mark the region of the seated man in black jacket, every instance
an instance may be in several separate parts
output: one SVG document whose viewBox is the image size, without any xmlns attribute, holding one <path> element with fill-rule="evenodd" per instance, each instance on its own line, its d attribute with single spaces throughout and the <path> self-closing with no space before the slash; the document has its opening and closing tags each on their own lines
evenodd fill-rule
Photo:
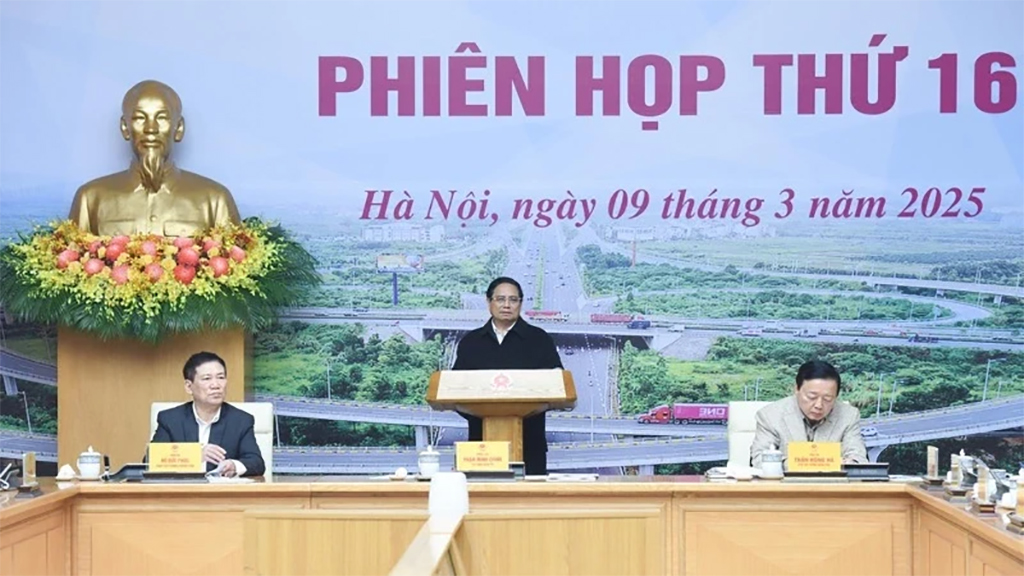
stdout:
<svg viewBox="0 0 1024 576">
<path fill-rule="evenodd" d="M 222 464 L 221 476 L 262 476 L 265 471 L 265 464 L 254 435 L 254 419 L 252 415 L 225 402 L 227 382 L 226 367 L 224 360 L 214 353 L 200 352 L 190 356 L 183 369 L 185 390 L 192 396 L 193 401 L 159 412 L 157 419 L 157 427 L 151 443 L 196 442 L 203 444 L 203 456 L 209 471 Z"/>
<path fill-rule="evenodd" d="M 486 292 L 491 318 L 485 325 L 467 333 L 459 343 L 453 370 L 538 369 L 561 369 L 563 366 L 552 338 L 546 331 L 525 322 L 520 316 L 523 294 L 520 284 L 512 278 L 500 277 L 491 282 Z M 525 475 L 547 475 L 546 456 L 547 448 L 546 435 L 546 412 L 523 419 L 523 447 Z M 473 415 L 461 414 L 468 420 L 470 441 L 480 441 L 482 437 L 482 421 Z"/>
</svg>

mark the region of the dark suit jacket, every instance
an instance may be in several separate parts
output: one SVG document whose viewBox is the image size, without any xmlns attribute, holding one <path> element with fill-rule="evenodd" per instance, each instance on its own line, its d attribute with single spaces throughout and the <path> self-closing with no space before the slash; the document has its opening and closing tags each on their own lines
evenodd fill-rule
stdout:
<svg viewBox="0 0 1024 576">
<path fill-rule="evenodd" d="M 221 408 L 220 419 L 211 426 L 209 443 L 222 447 L 226 452 L 226 458 L 240 461 L 246 468 L 245 476 L 262 476 L 265 471 L 265 464 L 255 438 L 254 429 L 254 419 L 252 415 L 225 402 Z M 199 428 L 194 415 L 192 401 L 160 412 L 157 418 L 157 428 L 151 441 L 155 443 L 188 442 L 199 442 Z M 207 469 L 212 470 L 216 466 L 207 462 Z"/>
<path fill-rule="evenodd" d="M 457 346 L 457 358 L 451 370 L 536 369 L 546 369 L 563 368 L 558 352 L 551 336 L 541 328 L 533 326 L 520 317 L 499 345 L 490 319 L 484 326 L 467 333 Z M 523 419 L 523 445 L 525 473 L 529 475 L 547 475 L 546 454 L 547 450 L 546 429 L 546 412 Z M 460 413 L 468 422 L 470 441 L 480 441 L 482 437 L 482 420 L 474 416 Z"/>
</svg>

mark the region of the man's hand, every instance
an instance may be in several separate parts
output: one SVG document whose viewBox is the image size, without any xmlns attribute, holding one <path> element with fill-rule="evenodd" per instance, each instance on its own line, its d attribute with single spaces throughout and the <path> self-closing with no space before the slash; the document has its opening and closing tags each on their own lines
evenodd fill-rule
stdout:
<svg viewBox="0 0 1024 576">
<path fill-rule="evenodd" d="M 207 444 L 203 446 L 203 461 L 215 464 L 220 464 L 226 457 L 226 451 L 220 446 L 212 444 Z"/>
<path fill-rule="evenodd" d="M 222 467 L 220 472 L 221 476 L 226 477 L 233 477 L 237 476 L 237 472 L 234 460 L 225 460 Z"/>
</svg>

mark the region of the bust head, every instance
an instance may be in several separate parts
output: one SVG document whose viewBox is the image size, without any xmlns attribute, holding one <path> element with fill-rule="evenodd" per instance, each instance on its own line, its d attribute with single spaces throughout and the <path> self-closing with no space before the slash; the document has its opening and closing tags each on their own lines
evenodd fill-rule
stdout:
<svg viewBox="0 0 1024 576">
<path fill-rule="evenodd" d="M 168 162 L 173 144 L 183 139 L 185 128 L 180 97 L 172 88 L 158 81 L 146 80 L 135 85 L 125 94 L 122 104 L 122 113 L 120 128 L 123 138 L 130 142 L 144 186 L 151 190 L 159 189 L 168 168 Z"/>
</svg>

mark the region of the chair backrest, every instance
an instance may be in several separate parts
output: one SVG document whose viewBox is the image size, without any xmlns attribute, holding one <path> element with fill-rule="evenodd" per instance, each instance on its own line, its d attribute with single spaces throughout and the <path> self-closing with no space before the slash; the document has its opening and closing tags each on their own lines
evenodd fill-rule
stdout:
<svg viewBox="0 0 1024 576">
<path fill-rule="evenodd" d="M 728 429 L 727 429 L 729 453 L 728 467 L 744 467 L 750 467 L 750 450 L 756 430 L 756 413 L 762 408 L 771 403 L 766 401 L 738 401 L 729 403 Z"/>
<path fill-rule="evenodd" d="M 255 421 L 254 426 L 255 437 L 266 467 L 264 477 L 268 480 L 272 479 L 273 449 L 273 436 L 274 422 L 273 403 L 265 402 L 231 402 L 231 405 L 247 412 L 253 416 Z M 182 402 L 154 402 L 151 406 L 151 424 L 150 439 L 156 430 L 158 412 L 177 406 Z"/>
</svg>

